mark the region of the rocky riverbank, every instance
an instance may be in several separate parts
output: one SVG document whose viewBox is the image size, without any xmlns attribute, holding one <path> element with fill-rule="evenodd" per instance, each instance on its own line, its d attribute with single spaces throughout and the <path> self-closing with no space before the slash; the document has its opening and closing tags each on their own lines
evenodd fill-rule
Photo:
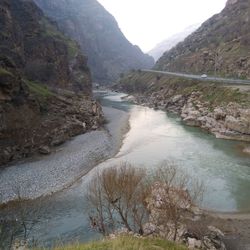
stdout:
<svg viewBox="0 0 250 250">
<path fill-rule="evenodd" d="M 236 103 L 231 102 L 225 106 L 218 106 L 210 110 L 210 106 L 209 102 L 201 102 L 202 93 L 198 91 L 196 92 L 192 92 L 190 96 L 187 97 L 183 95 L 175 95 L 169 99 L 164 99 L 164 93 L 159 92 L 154 93 L 148 97 L 136 96 L 136 102 L 150 107 L 167 111 L 179 114 L 183 120 L 187 125 L 192 126 L 200 127 L 212 133 L 218 138 L 233 139 L 235 140 L 250 141 L 250 108 L 244 108 L 240 105 Z"/>
<path fill-rule="evenodd" d="M 218 138 L 220 138 L 250 142 L 250 88 L 245 88 L 241 90 L 239 86 L 235 87 L 231 86 L 222 86 L 211 83 L 205 84 L 198 81 L 194 81 L 179 79 L 175 79 L 163 76 L 158 76 L 148 73 L 134 72 L 122 79 L 116 87 L 130 94 L 127 98 L 131 102 L 174 113 L 179 114 L 186 125 L 199 127 L 213 134 Z M 245 154 L 249 152 L 248 145 L 244 150 Z"/>
<path fill-rule="evenodd" d="M 3 164 L 16 162 L 21 159 L 30 157 L 39 154 L 47 155 L 56 150 L 55 146 L 61 145 L 63 143 L 73 137 L 87 132 L 99 128 L 103 122 L 103 114 L 100 105 L 90 97 L 87 97 L 70 91 L 62 90 L 61 89 L 59 94 L 57 89 L 57 92 L 53 92 L 49 98 L 50 99 L 43 102 L 44 107 L 39 106 L 41 103 L 37 103 L 30 98 L 30 105 L 24 105 L 13 108 L 9 105 L 4 112 L 3 127 L 0 134 L 2 141 L 0 147 L 1 151 L 0 156 L 0 167 L 5 168 Z M 46 112 L 40 116 L 39 109 L 46 108 Z M 23 114 L 23 116 L 17 115 L 18 114 Z"/>
<path fill-rule="evenodd" d="M 57 148 L 56 152 L 51 153 L 51 155 L 40 157 L 36 159 L 17 164 L 1 170 L 0 175 L 0 203 L 6 203 L 20 198 L 25 199 L 34 199 L 42 196 L 49 195 L 65 188 L 84 175 L 98 163 L 114 155 L 120 147 L 123 135 L 128 127 L 128 114 L 118 110 L 110 108 L 103 108 L 105 118 L 108 122 L 104 129 L 93 131 L 76 137 Z"/>
</svg>

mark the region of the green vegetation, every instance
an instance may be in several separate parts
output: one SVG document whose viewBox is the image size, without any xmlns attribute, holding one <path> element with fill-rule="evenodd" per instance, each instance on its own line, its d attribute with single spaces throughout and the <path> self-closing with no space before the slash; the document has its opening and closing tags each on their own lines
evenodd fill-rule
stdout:
<svg viewBox="0 0 250 250">
<path fill-rule="evenodd" d="M 107 240 L 100 241 L 87 244 L 79 244 L 55 248 L 54 250 L 186 250 L 187 248 L 183 246 L 175 244 L 159 238 L 139 238 L 131 236 L 121 236 L 111 240 L 107 239 Z"/>
<path fill-rule="evenodd" d="M 7 70 L 3 68 L 0 68 L 0 76 L 9 76 L 13 77 L 13 74 Z"/>
<path fill-rule="evenodd" d="M 77 54 L 79 50 L 77 46 L 76 42 L 75 42 L 71 40 L 65 40 L 66 44 L 67 42 L 68 48 L 68 52 L 69 58 L 74 58 Z"/>
<path fill-rule="evenodd" d="M 237 88 L 233 86 L 219 85 L 221 84 L 210 82 L 201 82 L 198 80 L 192 80 L 175 77 L 164 76 L 160 76 L 160 77 L 156 74 L 151 73 L 135 72 L 127 75 L 120 79 L 120 85 L 122 89 L 129 93 L 137 93 L 147 95 L 151 95 L 153 92 L 164 91 L 171 94 L 167 94 L 167 97 L 171 97 L 175 95 L 189 95 L 195 91 L 199 91 L 203 94 L 202 99 L 203 101 L 207 101 L 210 103 L 211 107 L 221 105 L 226 105 L 230 102 L 235 102 L 240 104 L 244 106 L 250 106 L 250 92 L 245 91 L 241 91 Z"/>
<path fill-rule="evenodd" d="M 69 59 L 75 57 L 79 49 L 76 42 L 67 37 L 54 27 L 54 25 L 50 23 L 47 19 L 42 19 L 40 22 L 44 29 L 44 31 L 43 35 L 45 36 L 52 37 L 58 41 L 61 41 L 67 45 Z"/>
<path fill-rule="evenodd" d="M 27 80 L 25 80 L 25 82 L 32 93 L 38 96 L 46 98 L 52 96 L 53 94 L 48 88 L 48 87 L 39 83 Z"/>
</svg>

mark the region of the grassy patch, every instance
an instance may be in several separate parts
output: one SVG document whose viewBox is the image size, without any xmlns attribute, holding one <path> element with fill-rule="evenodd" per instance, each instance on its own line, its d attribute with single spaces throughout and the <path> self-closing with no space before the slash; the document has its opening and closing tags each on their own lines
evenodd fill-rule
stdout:
<svg viewBox="0 0 250 250">
<path fill-rule="evenodd" d="M 25 82 L 32 93 L 38 96 L 46 98 L 54 95 L 53 94 L 50 90 L 49 90 L 47 86 L 34 82 L 27 80 L 25 80 Z"/>
<path fill-rule="evenodd" d="M 156 238 L 138 238 L 130 236 L 121 236 L 113 240 L 105 240 L 91 243 L 87 244 L 79 244 L 61 247 L 54 248 L 54 250 L 186 250 L 187 248 L 183 246 L 172 243 L 162 239 Z"/>
<path fill-rule="evenodd" d="M 60 41 L 64 42 L 67 46 L 68 51 L 68 55 L 70 59 L 75 57 L 79 50 L 77 43 L 66 36 L 54 27 L 48 20 L 44 19 L 43 18 L 40 22 L 44 29 L 44 31 L 43 35 L 45 36 L 52 37 L 57 40 Z"/>
<path fill-rule="evenodd" d="M 3 68 L 0 68 L 0 76 L 9 76 L 13 77 L 13 74 L 7 70 Z"/>
<path fill-rule="evenodd" d="M 202 82 L 202 83 L 197 80 L 186 79 L 166 76 L 149 73 L 141 73 L 135 72 L 124 76 L 120 81 L 120 85 L 122 86 L 124 90 L 130 93 L 142 93 L 148 95 L 154 92 L 161 91 L 170 90 L 172 96 L 181 94 L 182 95 L 189 95 L 195 91 L 200 91 L 202 94 L 202 100 L 210 103 L 211 108 L 215 106 L 226 105 L 230 102 L 235 102 L 240 104 L 244 106 L 250 107 L 250 93 L 248 92 L 239 91 L 239 89 L 233 88 L 229 86 L 223 86 L 217 83 L 209 82 Z"/>
</svg>

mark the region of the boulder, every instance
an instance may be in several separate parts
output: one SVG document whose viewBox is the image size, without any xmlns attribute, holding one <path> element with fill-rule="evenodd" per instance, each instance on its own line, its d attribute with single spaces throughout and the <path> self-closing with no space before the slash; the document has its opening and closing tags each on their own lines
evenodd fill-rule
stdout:
<svg viewBox="0 0 250 250">
<path fill-rule="evenodd" d="M 250 146 L 243 149 L 243 151 L 244 153 L 249 154 L 250 154 Z"/>
<path fill-rule="evenodd" d="M 187 238 L 187 244 L 189 249 L 201 249 L 202 245 L 202 242 L 201 241 L 194 238 Z"/>
<path fill-rule="evenodd" d="M 182 120 L 184 121 L 186 125 L 191 126 L 198 127 L 202 124 L 201 123 L 197 118 L 198 117 L 193 116 L 189 115 L 191 116 L 188 116 Z"/>
<path fill-rule="evenodd" d="M 47 146 L 41 146 L 39 149 L 39 153 L 45 155 L 47 155 L 51 153 L 51 151 L 49 147 Z"/>
<path fill-rule="evenodd" d="M 226 116 L 226 113 L 222 108 L 218 107 L 219 108 L 215 108 L 214 111 L 214 118 L 217 120 L 224 120 Z"/>
<path fill-rule="evenodd" d="M 242 114 L 239 118 L 235 118 L 235 117 L 230 115 L 226 117 L 225 121 L 225 125 L 228 129 L 244 134 L 250 134 L 250 114 L 249 112 L 249 117 L 247 117 L 247 111 L 246 113 L 242 113 Z"/>
</svg>

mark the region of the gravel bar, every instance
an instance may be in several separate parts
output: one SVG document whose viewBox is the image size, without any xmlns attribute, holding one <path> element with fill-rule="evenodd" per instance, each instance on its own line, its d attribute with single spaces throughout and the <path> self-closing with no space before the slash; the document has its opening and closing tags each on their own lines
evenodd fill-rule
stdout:
<svg viewBox="0 0 250 250">
<path fill-rule="evenodd" d="M 115 155 L 121 146 L 124 133 L 128 130 L 129 117 L 128 113 L 115 109 L 106 107 L 102 107 L 105 117 L 108 122 L 104 129 L 90 132 L 76 137 L 57 148 L 56 152 L 52 153 L 51 155 L 45 156 L 35 160 L 19 163 L 1 170 L 0 175 L 0 204 L 15 200 L 19 197 L 23 199 L 35 199 L 39 197 L 48 195 L 61 190 L 69 186 L 88 172 L 99 163 Z"/>
</svg>

